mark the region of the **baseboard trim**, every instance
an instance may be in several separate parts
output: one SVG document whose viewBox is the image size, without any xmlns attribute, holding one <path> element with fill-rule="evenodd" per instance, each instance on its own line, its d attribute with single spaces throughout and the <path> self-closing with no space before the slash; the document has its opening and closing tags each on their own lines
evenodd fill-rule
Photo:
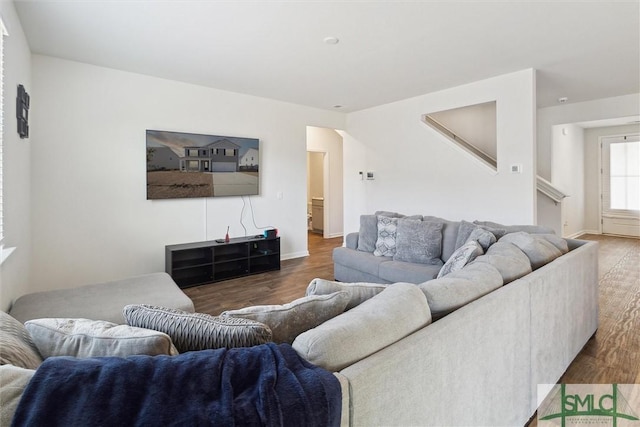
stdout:
<svg viewBox="0 0 640 427">
<path fill-rule="evenodd" d="M 281 254 L 281 260 L 285 260 L 303 257 L 309 256 L 309 254 L 308 250 L 306 251 L 302 251 L 291 253 L 285 254 Z"/>
<path fill-rule="evenodd" d="M 598 230 L 592 230 L 586 229 L 572 234 L 568 236 L 564 236 L 567 238 L 574 239 L 580 236 L 586 234 L 590 234 L 599 235 L 602 233 Z"/>
<path fill-rule="evenodd" d="M 564 238 L 573 239 L 586 233 L 584 230 L 581 230 L 581 231 L 568 235 L 563 236 Z"/>
</svg>

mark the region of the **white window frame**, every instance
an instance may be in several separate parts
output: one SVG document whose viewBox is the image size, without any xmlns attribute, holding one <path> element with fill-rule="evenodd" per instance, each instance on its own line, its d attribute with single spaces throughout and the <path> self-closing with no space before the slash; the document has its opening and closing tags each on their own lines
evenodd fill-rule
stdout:
<svg viewBox="0 0 640 427">
<path fill-rule="evenodd" d="M 4 248 L 4 221 L 3 198 L 4 191 L 3 186 L 3 164 L 4 122 L 4 103 L 5 99 L 4 94 L 4 38 L 9 36 L 1 16 L 0 19 L 0 265 L 4 262 L 15 249 L 16 248 Z"/>
</svg>

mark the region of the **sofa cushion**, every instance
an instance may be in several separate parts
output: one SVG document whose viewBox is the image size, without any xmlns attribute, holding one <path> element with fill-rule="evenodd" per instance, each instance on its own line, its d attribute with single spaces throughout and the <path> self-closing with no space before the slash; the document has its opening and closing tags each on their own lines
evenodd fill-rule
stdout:
<svg viewBox="0 0 640 427">
<path fill-rule="evenodd" d="M 331 371 L 338 371 L 394 343 L 430 323 L 431 315 L 425 297 L 417 286 L 406 283 L 397 283 L 391 285 L 375 296 L 350 310 L 298 336 L 293 343 L 293 347 L 303 358 L 316 365 Z"/>
<path fill-rule="evenodd" d="M 384 290 L 389 285 L 376 283 L 360 282 L 347 283 L 316 278 L 310 282 L 306 290 L 306 295 L 323 295 L 341 291 L 348 293 L 350 298 L 345 310 L 348 310 L 371 298 Z"/>
<path fill-rule="evenodd" d="M 23 324 L 5 312 L 0 311 L 0 365 L 8 364 L 27 369 L 36 369 L 42 362 L 42 358 L 32 340 L 28 331 Z"/>
<path fill-rule="evenodd" d="M 500 241 L 491 246 L 485 254 L 476 258 L 476 262 L 484 262 L 493 265 L 500 273 L 503 279 L 503 285 L 509 283 L 526 275 L 532 272 L 531 264 L 528 257 L 518 247 L 511 243 Z"/>
<path fill-rule="evenodd" d="M 396 250 L 393 260 L 398 261 L 426 264 L 440 264 L 443 223 L 417 221 L 419 220 L 400 219 L 397 224 L 396 243 Z"/>
<path fill-rule="evenodd" d="M 186 311 L 193 312 L 194 308 L 192 301 L 176 284 L 166 272 L 135 276 L 120 280 L 81 286 L 76 288 L 62 289 L 33 293 L 22 296 L 15 301 L 9 313 L 17 320 L 24 323 L 28 320 L 40 318 L 85 318 L 108 321 L 124 325 L 125 320 L 122 316 L 122 310 L 126 304 L 146 304 L 181 309 Z"/>
<path fill-rule="evenodd" d="M 405 282 L 417 284 L 435 278 L 443 265 L 442 261 L 440 261 L 436 264 L 426 264 L 410 263 L 399 261 L 391 261 L 379 264 L 378 276 L 382 279 L 390 283 Z"/>
<path fill-rule="evenodd" d="M 153 330 L 117 324 L 110 322 L 85 319 L 46 318 L 27 321 L 25 325 L 41 355 L 44 359 L 54 356 L 69 356 L 82 358 L 111 356 L 122 357 L 133 355 L 178 355 L 177 351 L 167 334 Z"/>
<path fill-rule="evenodd" d="M 283 305 L 263 305 L 225 311 L 220 315 L 253 320 L 267 325 L 272 330 L 272 340 L 277 343 L 286 343 L 291 344 L 298 335 L 344 312 L 347 305 L 351 298 L 347 292 L 338 291 L 327 295 L 311 295 L 300 298 Z"/>
<path fill-rule="evenodd" d="M 502 277 L 497 269 L 491 265 L 486 263 L 479 263 L 474 261 L 460 270 L 441 278 L 422 283 L 418 286 L 425 294 L 434 319 L 441 317 L 461 307 L 502 286 Z"/>
<path fill-rule="evenodd" d="M 392 261 L 392 257 L 377 257 L 370 253 L 358 251 L 343 247 L 338 247 L 333 250 L 333 261 L 337 264 L 339 264 L 349 268 L 368 273 L 375 276 L 379 276 L 379 266 L 386 262 Z"/>
<path fill-rule="evenodd" d="M 360 226 L 358 236 L 357 250 L 372 253 L 376 248 L 376 243 L 378 236 L 378 219 L 376 215 L 360 215 Z"/>
<path fill-rule="evenodd" d="M 531 234 L 522 232 L 509 233 L 501 238 L 499 242 L 511 243 L 521 249 L 529 259 L 532 269 L 534 270 L 552 261 L 562 255 L 563 253 L 560 249 L 541 234 Z"/>
<path fill-rule="evenodd" d="M 22 368 L 9 364 L 0 366 L 0 426 L 10 426 L 17 407 L 24 391 L 36 370 Z"/>
<path fill-rule="evenodd" d="M 384 216 L 392 218 L 399 218 L 397 219 L 403 218 L 417 220 L 421 220 L 423 219 L 422 215 L 409 215 L 409 216 L 395 212 L 387 211 L 376 211 L 375 214 L 377 216 Z"/>
<path fill-rule="evenodd" d="M 447 261 L 440 270 L 436 278 L 441 278 L 453 272 L 460 270 L 472 261 L 478 256 L 483 254 L 483 250 L 480 244 L 476 240 L 471 240 L 457 249 Z"/>
<path fill-rule="evenodd" d="M 373 253 L 376 256 L 384 256 L 391 257 L 395 255 L 396 251 L 396 242 L 398 218 L 393 218 L 382 216 L 378 216 L 378 231 L 375 249 Z"/>
<path fill-rule="evenodd" d="M 180 310 L 139 304 L 124 306 L 123 314 L 129 325 L 156 330 L 168 334 L 179 352 L 183 352 L 207 349 L 240 347 L 244 347 L 262 344 L 271 341 L 272 333 L 268 326 L 252 320 L 229 317 L 212 316 L 202 313 L 191 313 Z"/>
<path fill-rule="evenodd" d="M 523 231 L 532 234 L 554 234 L 554 232 L 551 228 L 539 225 L 506 225 L 490 221 L 481 221 L 475 220 L 473 223 L 484 227 L 495 234 L 498 240 L 506 234 Z"/>
<path fill-rule="evenodd" d="M 443 224 L 442 233 L 442 250 L 441 259 L 443 262 L 449 259 L 455 250 L 456 248 L 456 241 L 459 229 L 460 222 L 452 221 L 437 217 L 431 216 L 423 216 L 423 221 L 428 222 L 438 222 Z"/>
</svg>

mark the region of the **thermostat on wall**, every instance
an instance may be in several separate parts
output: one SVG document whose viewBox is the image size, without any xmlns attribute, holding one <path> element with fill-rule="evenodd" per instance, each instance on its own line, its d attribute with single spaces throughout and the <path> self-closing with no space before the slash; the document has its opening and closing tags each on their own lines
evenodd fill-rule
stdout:
<svg viewBox="0 0 640 427">
<path fill-rule="evenodd" d="M 522 173 L 522 165 L 520 164 L 512 164 L 510 167 L 511 174 L 512 173 Z"/>
</svg>

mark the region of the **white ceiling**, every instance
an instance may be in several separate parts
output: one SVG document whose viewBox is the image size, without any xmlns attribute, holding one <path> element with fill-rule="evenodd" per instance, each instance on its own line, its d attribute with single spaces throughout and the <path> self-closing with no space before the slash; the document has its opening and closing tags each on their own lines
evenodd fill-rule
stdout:
<svg viewBox="0 0 640 427">
<path fill-rule="evenodd" d="M 142 0 L 14 0 L 32 52 L 113 68 L 326 109 L 341 105 L 340 111 L 354 111 L 528 68 L 537 68 L 538 107 L 556 105 L 558 97 L 568 97 L 570 103 L 640 92 L 640 1 L 366 1 L 292 0 L 288 1 Z M 340 38 L 334 46 L 322 42 L 328 36 Z"/>
</svg>

